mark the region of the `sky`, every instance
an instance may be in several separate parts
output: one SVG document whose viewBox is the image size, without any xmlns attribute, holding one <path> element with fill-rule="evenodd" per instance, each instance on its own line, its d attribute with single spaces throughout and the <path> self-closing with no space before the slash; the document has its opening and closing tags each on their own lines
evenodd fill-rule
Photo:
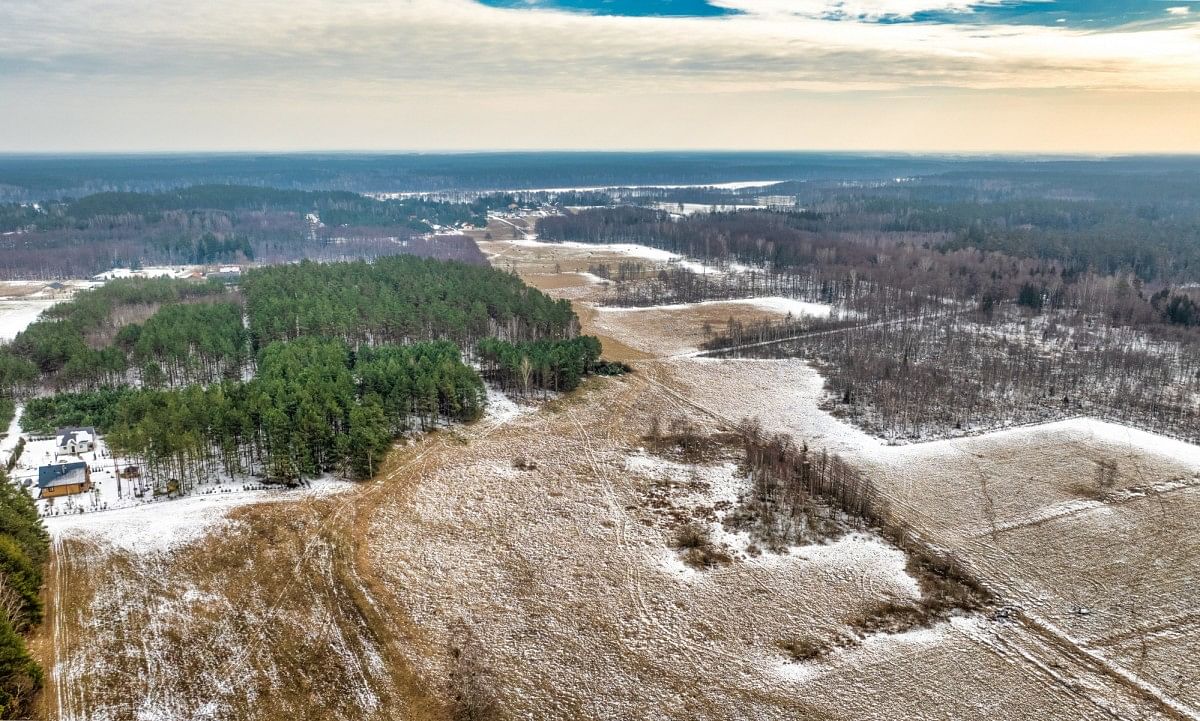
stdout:
<svg viewBox="0 0 1200 721">
<path fill-rule="evenodd" d="M 630 149 L 840 150 L 973 153 L 1200 153 L 1200 0 L 255 0 L 2 0 L 0 9 L 0 152 L 389 150 Z"/>
</svg>

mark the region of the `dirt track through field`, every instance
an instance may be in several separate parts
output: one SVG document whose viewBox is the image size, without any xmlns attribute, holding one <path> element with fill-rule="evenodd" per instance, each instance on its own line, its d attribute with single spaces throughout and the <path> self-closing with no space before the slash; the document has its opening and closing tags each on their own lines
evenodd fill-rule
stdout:
<svg viewBox="0 0 1200 721">
<path fill-rule="evenodd" d="M 1143 679 L 1117 651 L 1132 639 L 1167 653 L 1197 614 L 1183 560 L 1158 576 L 1151 565 L 1135 592 L 1163 598 L 1145 617 L 1131 617 L 1121 594 L 1122 563 L 1140 559 L 1133 550 L 1097 545 L 1095 537 L 1129 537 L 1128 546 L 1196 533 L 1188 465 L 1139 450 L 1136 484 L 1183 483 L 1164 497 L 1080 501 L 1072 490 L 1093 459 L 1127 449 L 1068 430 L 1034 428 L 917 449 L 889 449 L 817 409 L 819 377 L 800 362 L 703 360 L 677 351 L 700 337 L 701 314 L 675 311 L 673 323 L 643 327 L 638 313 L 599 314 L 586 305 L 592 286 L 563 280 L 552 267 L 587 262 L 576 250 L 554 255 L 507 245 L 497 263 L 510 263 L 526 280 L 576 302 L 585 330 L 600 329 L 607 350 L 635 365 L 631 376 L 590 380 L 576 393 L 463 427 L 439 431 L 396 449 L 374 481 L 336 496 L 242 507 L 202 540 L 147 559 L 72 536 L 55 539 L 48 580 L 45 717 L 62 719 L 221 718 L 440 719 L 454 717 L 468 695 L 499 718 L 576 719 L 1027 719 L 1196 718 L 1194 703 L 1165 682 Z M 684 567 L 672 545 L 676 513 L 711 514 L 717 466 L 663 467 L 642 448 L 651 419 L 689 418 L 707 430 L 729 429 L 746 416 L 859 462 L 917 529 L 967 562 L 1012 610 L 1011 616 L 973 615 L 897 636 L 877 635 L 814 662 L 791 663 L 779 643 L 829 639 L 846 632 L 847 619 L 915 592 L 901 553 L 867 534 L 702 571 Z M 1086 568 L 1079 587 L 1055 592 L 1073 565 Z M 1088 616 L 1068 607 L 1079 597 L 1097 605 Z M 125 611 L 128 603 L 158 609 L 154 614 Z M 518 454 L 537 468 L 517 469 Z"/>
</svg>

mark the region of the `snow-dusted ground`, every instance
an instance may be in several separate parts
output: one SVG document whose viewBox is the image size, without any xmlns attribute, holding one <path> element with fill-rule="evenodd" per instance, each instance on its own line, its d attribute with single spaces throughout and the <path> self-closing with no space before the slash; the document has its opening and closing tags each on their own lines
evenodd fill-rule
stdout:
<svg viewBox="0 0 1200 721">
<path fill-rule="evenodd" d="M 602 253 L 641 258 L 657 262 L 667 262 L 680 260 L 683 256 L 668 251 L 637 244 L 594 244 L 571 241 L 553 242 L 542 241 L 532 237 L 506 240 L 504 242 L 520 247 L 552 249 L 556 247 L 598 254 Z"/>
<path fill-rule="evenodd" d="M 101 282 L 82 280 L 68 280 L 61 283 L 59 288 L 54 288 L 46 281 L 0 281 L 0 343 L 10 341 L 39 317 L 41 313 L 56 304 L 69 299 L 79 290 L 97 287 Z"/>
<path fill-rule="evenodd" d="M 1200 446 L 1133 427 L 1088 417 L 1079 417 L 1064 420 L 991 431 L 978 437 L 987 441 L 1023 445 L 1038 437 L 1057 436 L 1065 440 L 1076 439 L 1111 445 L 1124 455 L 1131 457 L 1145 454 L 1166 457 L 1200 473 Z M 964 445 L 964 439 L 943 439 L 914 444 L 889 447 L 886 455 L 914 460 L 941 457 Z"/>
<path fill-rule="evenodd" d="M 578 252 L 588 255 L 613 255 L 644 259 L 652 262 L 685 268 L 699 274 L 717 274 L 723 272 L 746 272 L 753 269 L 749 266 L 735 262 L 728 263 L 723 271 L 715 266 L 691 259 L 680 254 L 639 244 L 627 243 L 609 243 L 599 244 L 570 241 L 551 242 L 538 239 L 535 234 L 527 233 L 522 238 L 508 239 L 498 241 L 522 248 Z"/>
<path fill-rule="evenodd" d="M 200 492 L 179 498 L 129 506 L 108 510 L 48 517 L 45 524 L 52 537 L 75 535 L 93 540 L 103 540 L 123 550 L 135 553 L 158 552 L 185 545 L 216 531 L 233 508 L 256 503 L 300 500 L 307 497 L 321 496 L 350 490 L 355 484 L 328 478 L 313 480 L 305 487 L 293 489 L 259 487 L 251 491 L 233 487 L 212 488 L 210 493 Z"/>
<path fill-rule="evenodd" d="M 57 455 L 55 439 L 30 440 L 26 435 L 27 443 L 18 464 L 10 474 L 11 481 L 23 487 L 36 499 L 35 503 L 52 535 L 79 529 L 103 529 L 113 541 L 135 550 L 140 533 L 144 535 L 158 533 L 166 540 L 180 530 L 197 533 L 207 524 L 234 506 L 279 498 L 294 498 L 304 494 L 323 493 L 350 488 L 352 484 L 327 478 L 310 481 L 302 488 L 290 491 L 266 485 L 253 478 L 218 477 L 197 486 L 181 497 L 155 497 L 151 489 L 138 479 L 119 478 L 117 471 L 130 465 L 127 461 L 112 458 L 101 436 L 95 450 L 76 455 Z M 38 498 L 37 478 L 39 466 L 85 461 L 91 469 L 92 491 L 54 498 Z"/>
<path fill-rule="evenodd" d="M 485 385 L 486 397 L 486 404 L 483 422 L 495 425 L 507 423 L 521 416 L 532 412 L 537 409 L 535 405 L 518 403 L 510 398 L 500 390 L 490 383 Z"/>
<path fill-rule="evenodd" d="M 653 204 L 653 208 L 680 215 L 693 215 L 698 213 L 719 212 L 730 212 L 740 210 L 760 209 L 765 206 L 750 204 L 719 204 L 685 203 L 659 202 Z"/>
<path fill-rule="evenodd" d="M 828 318 L 833 310 L 832 305 L 802 301 L 797 299 L 775 296 L 740 299 L 717 300 L 649 306 L 597 306 L 596 310 L 603 313 L 616 312 L 637 312 L 671 310 L 686 310 L 692 308 L 712 306 L 745 305 L 784 315 Z"/>
<path fill-rule="evenodd" d="M 202 271 L 205 266 L 189 265 L 181 266 L 149 266 L 138 269 L 120 268 L 115 268 L 93 276 L 93 280 L 104 281 L 120 278 L 155 278 L 159 277 L 176 278 L 185 278 L 196 272 Z"/>
<path fill-rule="evenodd" d="M 1010 719 L 1105 718 L 1085 696 L 1047 680 L 1015 658 L 1032 642 L 1024 630 L 987 621 L 946 623 L 930 630 L 871 639 L 810 664 L 790 663 L 778 644 L 831 638 L 845 631 L 846 619 L 890 601 L 912 598 L 915 588 L 901 552 L 866 534 L 850 534 L 832 543 L 747 559 L 709 570 L 687 568 L 671 546 L 673 510 L 714 511 L 746 487 L 731 463 L 700 466 L 671 462 L 636 451 L 651 416 L 689 415 L 705 424 L 712 420 L 657 385 L 662 365 L 716 368 L 720 361 L 655 361 L 641 364 L 631 377 L 596 382 L 555 410 L 542 410 L 413 467 L 394 480 L 409 493 L 383 505 L 372 518 L 368 548 L 380 582 L 400 596 L 422 638 L 435 649 L 465 643 L 460 628 L 469 627 L 480 665 L 495 682 L 499 705 L 515 717 L 940 719 L 989 717 Z M 450 669 L 443 654 L 415 657 L 422 677 L 444 684 Z M 1134 704 L 1110 685 L 1095 683 L 1088 689 L 1128 711 Z M 537 463 L 536 471 L 514 472 L 510 460 L 517 451 Z M 734 391 L 747 408 L 764 399 L 740 387 Z M 779 403 L 782 416 L 806 415 L 807 408 Z M 759 376 L 766 365 L 744 364 L 740 371 Z M 728 388 L 711 388 L 728 402 Z M 1057 657 L 1037 657 L 1056 664 L 1070 663 Z M 741 544 L 736 533 L 719 542 Z M 696 382 L 720 384 L 710 376 Z"/>
<path fill-rule="evenodd" d="M 40 314 L 59 301 L 53 299 L 29 297 L 14 299 L 0 299 L 0 342 L 10 341 L 30 324 L 36 320 Z"/>
<path fill-rule="evenodd" d="M 539 193 L 598 192 L 610 190 L 629 189 L 629 190 L 706 188 L 735 190 L 776 185 L 786 181 L 778 180 L 753 180 L 751 181 L 734 181 L 715 183 L 689 184 L 622 185 L 585 186 L 573 187 L 500 189 L 476 191 L 480 195 L 494 193 Z M 383 200 L 430 196 L 437 197 L 443 195 L 446 191 L 405 191 L 403 192 L 385 192 L 363 193 L 368 197 Z"/>
</svg>

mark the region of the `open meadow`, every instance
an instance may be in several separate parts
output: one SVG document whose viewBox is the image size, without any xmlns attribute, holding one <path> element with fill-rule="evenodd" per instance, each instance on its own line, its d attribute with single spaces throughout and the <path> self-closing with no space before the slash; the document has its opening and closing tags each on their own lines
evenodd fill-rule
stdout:
<svg viewBox="0 0 1200 721">
<path fill-rule="evenodd" d="M 514 403 L 494 393 L 485 417 L 397 445 L 374 480 L 271 495 L 171 501 L 161 507 L 179 520 L 143 529 L 167 540 L 140 544 L 125 510 L 96 513 L 88 523 L 55 518 L 48 618 L 35 646 L 51 672 L 43 712 L 61 719 L 297 718 L 315 705 L 330 719 L 493 718 L 1031 719 L 1195 718 L 1200 701 L 1179 660 L 1195 653 L 1199 454 L 1191 445 L 1084 418 L 923 444 L 890 446 L 820 409 L 823 379 L 803 361 L 696 358 L 706 324 L 797 310 L 785 303 L 715 303 L 619 311 L 592 305 L 598 282 L 578 272 L 603 252 L 492 240 L 480 244 L 495 265 L 515 269 L 527 283 L 573 301 L 585 331 L 600 336 L 609 355 L 632 363 L 632 375 L 588 380 L 579 390 L 537 403 Z M 841 457 L 871 477 L 893 513 L 927 544 L 954 556 L 993 596 L 982 609 L 954 611 L 932 623 L 887 630 L 889 610 L 921 603 L 925 592 L 904 551 L 868 527 L 781 550 L 759 549 L 722 521 L 750 490 L 750 479 L 732 450 L 692 459 L 657 456 L 646 439 L 653 425 L 684 418 L 703 434 L 726 433 L 744 418 Z M 679 539 L 682 527 L 701 527 L 718 563 L 692 564 Z M 1101 461 L 1116 463 L 1115 479 L 1096 480 Z"/>
</svg>

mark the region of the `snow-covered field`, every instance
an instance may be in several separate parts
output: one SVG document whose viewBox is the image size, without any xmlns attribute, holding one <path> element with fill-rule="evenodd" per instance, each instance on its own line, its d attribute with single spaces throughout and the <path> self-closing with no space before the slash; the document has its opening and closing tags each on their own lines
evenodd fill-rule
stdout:
<svg viewBox="0 0 1200 721">
<path fill-rule="evenodd" d="M 1138 703 L 1109 681 L 1090 679 L 1087 693 L 1047 680 L 1035 665 L 1014 661 L 1041 643 L 1021 626 L 981 618 L 961 619 L 924 631 L 870 639 L 811 663 L 790 662 L 778 644 L 833 637 L 846 631 L 846 619 L 879 603 L 911 597 L 915 585 L 903 568 L 903 554 L 868 535 L 850 534 L 831 544 L 797 548 L 785 555 L 737 560 L 728 566 L 702 572 L 683 565 L 671 544 L 671 508 L 703 513 L 736 496 L 744 483 L 731 465 L 689 466 L 648 456 L 636 450 L 650 415 L 694 414 L 695 409 L 658 386 L 660 363 L 641 365 L 633 377 L 600 382 L 560 407 L 540 411 L 396 477 L 411 495 L 380 506 L 372 518 L 368 549 L 381 583 L 400 596 L 429 646 L 471 648 L 489 693 L 513 717 L 765 718 L 776 719 L 843 717 L 879 719 L 977 718 L 981 710 L 998 719 L 1106 718 L 1089 698 L 1098 696 L 1120 709 L 1135 710 Z M 416 658 L 418 672 L 446 694 L 452 691 L 450 658 L 435 655 Z M 514 472 L 509 459 L 518 451 L 537 463 L 536 471 Z M 1072 663 L 1051 651 L 1037 651 L 1039 659 L 1055 664 Z M 743 541 L 732 533 L 721 540 L 734 545 Z"/>
<path fill-rule="evenodd" d="M 378 479 L 341 495 L 224 509 L 222 496 L 194 498 L 208 536 L 163 523 L 165 538 L 188 541 L 161 555 L 132 553 L 85 525 L 126 511 L 81 514 L 76 531 L 58 534 L 65 616 L 54 614 L 62 718 L 298 718 L 407 718 L 452 711 L 455 697 L 489 702 L 511 718 L 798 719 L 1175 719 L 1200 716 L 1192 657 L 1197 651 L 1200 454 L 1191 446 L 1085 419 L 913 446 L 892 447 L 821 410 L 823 378 L 800 360 L 725 360 L 668 356 L 702 338 L 699 326 L 736 313 L 782 315 L 786 308 L 708 304 L 671 309 L 604 311 L 580 306 L 585 328 L 642 352 L 631 376 L 597 379 L 536 409 L 493 398 L 488 417 L 469 427 L 435 433 L 398 449 Z M 765 427 L 838 454 L 871 476 L 896 513 L 927 541 L 952 553 L 996 593 L 1004 614 L 975 614 L 909 633 L 876 635 L 812 661 L 794 662 L 782 645 L 837 639 L 856 615 L 914 596 L 903 553 L 865 532 L 771 556 L 751 556 L 742 535 L 710 527 L 736 558 L 728 565 L 700 571 L 682 564 L 671 538 L 680 513 L 716 522 L 747 481 L 730 460 L 695 465 L 666 461 L 640 451 L 653 418 L 687 417 L 709 432 L 757 416 Z M 580 299 L 595 285 L 570 274 L 587 268 L 583 250 L 521 240 L 480 244 L 552 293 Z M 1100 460 L 1118 463 L 1116 486 L 1096 494 L 1093 478 Z"/>
<path fill-rule="evenodd" d="M 775 296 L 740 299 L 703 301 L 693 303 L 684 303 L 649 306 L 598 306 L 597 310 L 602 313 L 615 312 L 642 312 L 680 310 L 713 306 L 726 306 L 737 305 L 748 306 L 768 311 L 782 316 L 791 315 L 795 317 L 803 316 L 827 318 L 831 315 L 833 307 L 827 304 L 808 302 L 797 299 Z"/>
<path fill-rule="evenodd" d="M 52 285 L 49 281 L 0 281 L 0 344 L 9 341 L 39 317 L 41 313 L 58 303 L 69 299 L 80 290 L 97 287 L 103 283 L 97 281 L 76 279 L 58 282 Z"/>
<path fill-rule="evenodd" d="M 21 299 L 0 299 L 0 342 L 10 341 L 36 319 L 44 311 L 53 305 L 58 301 L 42 298 L 23 298 Z"/>
<path fill-rule="evenodd" d="M 664 263 L 681 259 L 683 256 L 668 251 L 637 244 L 594 244 L 571 241 L 549 242 L 527 237 L 504 241 L 512 245 L 522 247 L 552 250 L 556 247 L 587 253 L 602 254 L 613 254 L 644 259 Z"/>
<path fill-rule="evenodd" d="M 611 263 L 613 258 L 637 258 L 664 265 L 668 267 L 678 266 L 700 274 L 714 274 L 722 272 L 744 272 L 751 270 L 750 266 L 735 262 L 729 263 L 724 269 L 692 259 L 676 253 L 639 244 L 625 243 L 610 243 L 598 244 L 569 241 L 550 242 L 537 239 L 533 234 L 527 234 L 523 237 L 500 241 L 513 246 L 540 250 L 555 253 L 567 252 L 600 260 L 607 259 Z"/>
<path fill-rule="evenodd" d="M 10 341 L 30 324 L 36 320 L 41 313 L 57 303 L 67 299 L 81 288 L 91 287 L 97 284 L 86 281 L 71 281 L 61 284 L 61 288 L 53 288 L 45 281 L 0 281 L 0 343 Z"/>
<path fill-rule="evenodd" d="M 515 188 L 477 191 L 477 194 L 494 193 L 543 193 L 600 192 L 610 190 L 627 189 L 632 190 L 705 188 L 735 190 L 776 185 L 786 181 L 778 180 L 750 180 L 695 184 L 615 185 L 568 187 L 546 188 Z M 383 192 L 365 193 L 366 196 L 381 200 L 420 197 L 440 197 L 444 191 L 407 191 L 403 192 Z"/>
<path fill-rule="evenodd" d="M 134 553 L 157 553 L 190 544 L 216 531 L 228 521 L 228 513 L 236 507 L 259 503 L 291 501 L 343 492 L 354 487 L 353 483 L 331 479 L 319 479 L 297 489 L 253 487 L 246 488 L 214 485 L 183 497 L 120 507 L 108 510 L 58 515 L 45 518 L 45 524 L 52 537 L 70 537 L 87 538 L 90 542 L 103 541 L 123 550 Z"/>
<path fill-rule="evenodd" d="M 895 714 L 901 699 L 887 698 L 881 708 L 854 716 L 866 718 L 977 717 L 985 706 L 952 712 L 954 701 L 933 688 L 978 699 L 990 696 L 960 674 L 979 680 L 996 667 L 961 647 L 960 641 L 1016 664 L 1016 674 L 992 680 L 1008 692 L 985 707 L 990 717 L 1049 718 L 1178 713 L 1195 718 L 1200 707 L 1195 676 L 1180 659 L 1200 648 L 1195 643 L 1200 601 L 1190 590 L 1200 573 L 1200 513 L 1200 451 L 1195 446 L 1121 425 L 1081 418 L 911 446 L 890 446 L 817 408 L 824 396 L 823 378 L 803 361 L 677 358 L 636 363 L 638 373 L 669 394 L 657 403 L 679 404 L 680 412 L 734 424 L 743 417 L 759 417 L 766 428 L 841 454 L 865 470 L 889 498 L 896 513 L 937 544 L 954 551 L 1007 603 L 1014 604 L 1028 620 L 1017 625 L 971 620 L 923 634 L 922 652 L 886 662 L 909 681 L 903 696 L 924 698 L 921 708 Z M 600 334 L 660 352 L 677 333 L 663 315 L 701 312 L 681 309 L 584 313 Z M 844 692 L 823 685 L 830 666 L 842 675 L 856 652 L 843 654 L 816 672 L 775 661 L 782 676 L 806 683 L 804 695 L 821 691 L 844 699 Z M 1100 461 L 1117 463 L 1116 487 L 1097 492 L 1095 477 Z M 875 676 L 859 678 L 858 695 L 872 698 L 887 684 Z M 1053 686 L 1091 689 L 1046 704 Z M 688 576 L 669 551 L 658 554 L 658 565 Z M 906 644 L 879 641 L 893 653 Z M 926 665 L 934 657 L 951 660 L 950 665 Z"/>
<path fill-rule="evenodd" d="M 174 278 L 186 278 L 195 273 L 203 270 L 205 266 L 186 265 L 182 266 L 148 266 L 137 269 L 121 268 L 114 268 L 94 276 L 92 280 L 105 281 L 120 278 L 155 278 L 159 277 Z"/>
</svg>

